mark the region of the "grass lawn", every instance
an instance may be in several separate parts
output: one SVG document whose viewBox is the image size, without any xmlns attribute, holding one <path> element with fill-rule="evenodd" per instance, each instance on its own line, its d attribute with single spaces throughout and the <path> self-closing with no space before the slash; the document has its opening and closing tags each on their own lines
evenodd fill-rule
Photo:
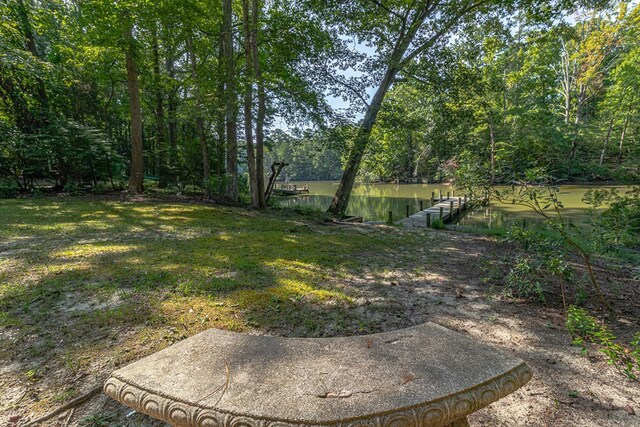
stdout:
<svg viewBox="0 0 640 427">
<path fill-rule="evenodd" d="M 490 278 L 503 276 L 500 260 L 506 249 L 488 237 L 429 230 L 414 231 L 382 226 L 337 226 L 317 216 L 306 216 L 283 210 L 255 211 L 202 204 L 134 202 L 87 198 L 44 198 L 0 201 L 0 425 L 18 425 L 20 420 L 44 414 L 103 381 L 116 368 L 211 327 L 258 334 L 308 337 L 365 334 L 433 321 L 520 356 L 533 366 L 538 379 L 532 382 L 536 394 L 554 394 L 542 402 L 530 402 L 524 390 L 500 402 L 503 412 L 484 411 L 478 416 L 489 423 L 515 424 L 524 405 L 541 416 L 570 416 L 575 422 L 561 425 L 607 425 L 608 413 L 598 407 L 588 407 L 582 412 L 558 406 L 556 393 L 574 395 L 586 381 L 594 384 L 610 399 L 615 395 L 623 406 L 630 389 L 601 359 L 598 374 L 588 373 L 589 364 L 566 336 L 563 313 L 556 308 L 504 299 L 490 289 L 501 284 Z M 103 397 L 75 412 L 73 426 L 152 426 L 155 422 L 143 416 L 126 417 L 127 409 Z M 558 351 L 572 361 L 571 368 L 558 374 L 545 361 Z M 60 419 L 44 425 L 61 425 Z"/>
<path fill-rule="evenodd" d="M 371 233 L 323 224 L 322 220 L 284 211 L 261 212 L 196 204 L 146 203 L 47 198 L 43 199 L 0 201 L 0 326 L 4 330 L 0 356 L 4 364 L 3 387 L 15 382 L 46 386 L 50 382 L 58 385 L 43 392 L 35 406 L 48 406 L 75 396 L 78 384 L 72 381 L 79 376 L 104 376 L 104 369 L 121 365 L 210 327 L 257 333 L 279 333 L 296 336 L 349 335 L 380 330 L 380 326 L 363 321 L 352 310 L 357 293 L 341 284 L 340 279 L 363 271 L 376 272 L 375 260 L 392 259 L 406 245 L 417 241 L 392 233 Z M 379 273 L 389 267 L 381 261 Z M 0 409 L 9 409 L 4 401 Z"/>
</svg>

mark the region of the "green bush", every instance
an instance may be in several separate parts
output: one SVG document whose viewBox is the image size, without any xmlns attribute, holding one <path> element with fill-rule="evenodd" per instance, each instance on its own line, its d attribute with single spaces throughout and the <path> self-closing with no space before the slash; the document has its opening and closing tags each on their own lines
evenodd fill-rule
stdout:
<svg viewBox="0 0 640 427">
<path fill-rule="evenodd" d="M 445 225 L 444 221 L 439 218 L 435 218 L 431 223 L 431 227 L 435 229 L 445 229 Z"/>
<path fill-rule="evenodd" d="M 572 337 L 572 344 L 580 346 L 583 354 L 588 354 L 588 344 L 593 344 L 599 347 L 598 350 L 606 356 L 609 364 L 614 366 L 630 380 L 638 380 L 640 377 L 640 333 L 637 333 L 627 346 L 618 343 L 615 336 L 604 323 L 599 321 L 588 313 L 586 310 L 575 306 L 570 306 L 568 311 L 566 325 Z"/>
<path fill-rule="evenodd" d="M 81 190 L 79 186 L 74 182 L 68 182 L 64 187 L 63 191 L 68 194 L 71 195 L 77 195 L 81 193 Z"/>
<path fill-rule="evenodd" d="M 15 180 L 11 178 L 0 178 L 0 198 L 14 198 L 18 196 L 20 190 L 19 186 Z"/>
</svg>

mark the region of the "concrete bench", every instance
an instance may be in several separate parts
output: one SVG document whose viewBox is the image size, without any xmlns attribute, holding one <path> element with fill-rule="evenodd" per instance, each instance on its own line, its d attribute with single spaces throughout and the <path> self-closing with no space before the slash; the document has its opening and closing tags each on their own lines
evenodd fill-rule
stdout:
<svg viewBox="0 0 640 427">
<path fill-rule="evenodd" d="M 375 427 L 468 426 L 466 416 L 513 392 L 531 379 L 532 373 L 524 362 L 433 323 L 427 323 L 406 329 L 372 335 L 331 338 L 286 338 L 247 335 L 212 329 L 203 332 L 114 372 L 104 385 L 105 393 L 125 405 L 176 426 L 225 427 L 273 427 L 306 426 Z"/>
</svg>

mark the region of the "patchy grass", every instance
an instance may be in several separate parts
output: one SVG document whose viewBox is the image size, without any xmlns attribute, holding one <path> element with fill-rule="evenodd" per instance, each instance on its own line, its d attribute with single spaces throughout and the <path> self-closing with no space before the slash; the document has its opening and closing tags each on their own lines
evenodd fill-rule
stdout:
<svg viewBox="0 0 640 427">
<path fill-rule="evenodd" d="M 232 330 L 311 336 L 365 333 L 379 329 L 360 320 L 352 311 L 357 292 L 340 281 L 371 269 L 372 259 L 395 259 L 409 238 L 387 233 L 371 233 L 326 224 L 317 216 L 284 211 L 259 212 L 200 204 L 134 203 L 85 199 L 42 199 L 0 201 L 0 326 L 2 330 L 1 361 L 11 367 L 2 378 L 1 387 L 14 382 L 51 386 L 51 392 L 39 397 L 39 406 L 60 403 L 75 393 L 59 386 L 79 376 L 103 376 L 111 369 L 210 327 Z M 0 411 L 13 408 L 2 403 Z"/>
</svg>

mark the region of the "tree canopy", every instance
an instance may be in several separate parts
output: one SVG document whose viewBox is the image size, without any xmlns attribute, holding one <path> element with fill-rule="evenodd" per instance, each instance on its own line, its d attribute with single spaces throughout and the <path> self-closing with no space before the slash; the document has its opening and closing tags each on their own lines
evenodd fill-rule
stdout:
<svg viewBox="0 0 640 427">
<path fill-rule="evenodd" d="M 206 196 L 237 203 L 244 194 L 256 208 L 266 206 L 264 177 L 273 161 L 289 162 L 289 179 L 342 179 L 330 211 L 343 215 L 355 180 L 388 181 L 417 177 L 430 181 L 461 179 L 473 164 L 475 178 L 491 182 L 510 182 L 532 170 L 543 170 L 560 180 L 638 180 L 640 113 L 638 107 L 640 51 L 638 5 L 536 0 L 489 1 L 291 0 L 274 2 L 263 0 L 118 1 L 110 0 L 17 0 L 0 2 L 0 186 L 26 192 L 47 186 L 57 189 L 107 186 L 143 192 L 145 179 L 157 180 L 159 186 L 180 189 L 193 184 Z M 351 107 L 342 111 L 331 104 L 331 97 L 342 97 Z"/>
</svg>

